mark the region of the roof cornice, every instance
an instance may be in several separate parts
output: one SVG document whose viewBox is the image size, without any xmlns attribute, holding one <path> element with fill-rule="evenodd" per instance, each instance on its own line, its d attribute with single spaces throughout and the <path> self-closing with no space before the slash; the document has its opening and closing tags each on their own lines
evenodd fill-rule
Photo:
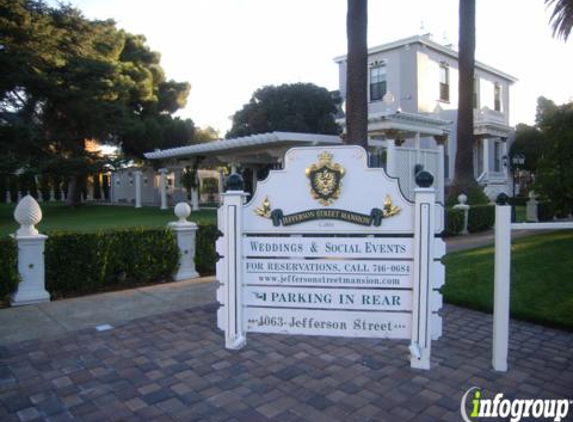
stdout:
<svg viewBox="0 0 573 422">
<path fill-rule="evenodd" d="M 377 46 L 368 49 L 368 55 L 370 55 L 395 49 L 408 45 L 414 44 L 418 44 L 426 46 L 452 58 L 458 61 L 458 52 L 450 48 L 433 41 L 425 36 L 416 35 Z M 476 60 L 475 63 L 475 68 L 497 75 L 513 83 L 518 81 L 518 79 L 506 73 L 486 64 Z M 339 63 L 346 60 L 347 55 L 334 57 L 334 62 Z"/>
</svg>

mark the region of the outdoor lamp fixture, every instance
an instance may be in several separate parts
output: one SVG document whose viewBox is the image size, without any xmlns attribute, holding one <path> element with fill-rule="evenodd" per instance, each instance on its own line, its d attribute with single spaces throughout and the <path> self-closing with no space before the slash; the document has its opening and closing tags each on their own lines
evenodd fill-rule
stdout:
<svg viewBox="0 0 573 422">
<path fill-rule="evenodd" d="M 512 164 L 517 168 L 524 165 L 525 161 L 525 157 L 523 154 L 517 153 L 512 158 Z"/>
<path fill-rule="evenodd" d="M 516 222 L 515 198 L 516 192 L 515 193 L 516 177 L 516 170 L 523 166 L 525 162 L 525 157 L 522 153 L 517 153 L 512 155 L 511 160 L 512 182 L 512 195 L 513 199 L 512 204 L 512 209 L 511 216 L 512 222 Z"/>
</svg>

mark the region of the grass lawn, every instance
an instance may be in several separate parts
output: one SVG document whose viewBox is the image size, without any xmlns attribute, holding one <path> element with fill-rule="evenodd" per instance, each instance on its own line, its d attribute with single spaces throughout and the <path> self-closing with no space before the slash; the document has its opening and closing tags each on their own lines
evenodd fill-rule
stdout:
<svg viewBox="0 0 573 422">
<path fill-rule="evenodd" d="M 96 231 L 102 229 L 133 227 L 165 227 L 167 223 L 177 220 L 172 209 L 161 210 L 157 207 L 144 207 L 139 209 L 129 206 L 116 206 L 91 204 L 74 209 L 60 203 L 41 203 L 43 218 L 37 227 L 42 234 L 53 230 L 80 231 Z M 15 204 L 0 204 L 0 236 L 4 236 L 15 232 L 19 226 L 14 220 L 13 215 Z M 211 223 L 216 224 L 216 210 L 203 210 L 192 212 L 190 220 L 199 223 Z"/>
<path fill-rule="evenodd" d="M 573 254 L 573 231 L 568 230 L 527 237 L 512 241 L 512 254 L 511 271 L 512 277 L 510 306 L 512 317 L 551 326 L 573 330 Z M 489 312 L 493 309 L 494 247 L 488 247 L 448 254 L 444 259 L 446 266 L 446 284 L 443 289 L 443 295 L 446 302 Z"/>
<path fill-rule="evenodd" d="M 516 222 L 526 222 L 526 207 L 524 206 L 516 206 Z"/>
</svg>

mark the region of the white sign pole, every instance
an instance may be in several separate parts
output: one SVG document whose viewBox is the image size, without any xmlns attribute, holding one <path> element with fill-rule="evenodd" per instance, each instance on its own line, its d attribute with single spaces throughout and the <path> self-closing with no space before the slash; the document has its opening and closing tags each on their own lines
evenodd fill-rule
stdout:
<svg viewBox="0 0 573 422">
<path fill-rule="evenodd" d="M 504 372 L 508 370 L 507 360 L 508 352 L 509 319 L 510 297 L 510 276 L 511 254 L 511 207 L 508 205 L 496 205 L 495 218 L 495 256 L 494 279 L 494 299 L 493 322 L 493 354 L 492 361 L 494 370 Z"/>
<path fill-rule="evenodd" d="M 432 335 L 431 320 L 432 306 L 431 302 L 432 296 L 431 276 L 433 267 L 434 224 L 435 196 L 435 190 L 431 188 L 415 188 L 414 270 L 412 339 L 410 347 L 411 359 L 411 367 L 421 369 L 430 369 L 430 360 Z"/>
<path fill-rule="evenodd" d="M 243 299 L 241 262 L 242 258 L 242 214 L 243 202 L 246 195 L 243 191 L 227 191 L 223 196 L 223 204 L 219 214 L 223 219 L 219 228 L 224 234 L 224 238 L 221 238 L 222 242 L 218 242 L 218 253 L 223 256 L 221 265 L 225 267 L 220 280 L 222 292 L 222 296 L 225 330 L 225 346 L 229 349 L 238 349 L 244 346 L 246 339 L 243 321 Z"/>
</svg>

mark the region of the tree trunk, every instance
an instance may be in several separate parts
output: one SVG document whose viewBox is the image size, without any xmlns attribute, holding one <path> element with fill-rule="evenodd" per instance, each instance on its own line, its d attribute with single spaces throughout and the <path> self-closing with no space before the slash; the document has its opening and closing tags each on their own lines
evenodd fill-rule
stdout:
<svg viewBox="0 0 573 422">
<path fill-rule="evenodd" d="M 367 50 L 367 0 L 348 0 L 347 23 L 347 38 L 348 42 L 347 65 L 346 94 L 346 133 L 345 143 L 367 146 L 368 113 L 367 102 L 367 83 L 368 79 Z"/>
<path fill-rule="evenodd" d="M 66 204 L 70 206 L 75 207 L 81 205 L 81 183 L 80 176 L 71 176 L 68 183 L 68 188 L 66 200 Z"/>
<path fill-rule="evenodd" d="M 475 0 L 459 0 L 459 91 L 457 125 L 457 148 L 455 160 L 455 172 L 450 194 L 456 195 L 460 192 L 476 185 L 473 162 L 474 136 L 474 117 L 473 112 L 475 49 Z"/>
</svg>

